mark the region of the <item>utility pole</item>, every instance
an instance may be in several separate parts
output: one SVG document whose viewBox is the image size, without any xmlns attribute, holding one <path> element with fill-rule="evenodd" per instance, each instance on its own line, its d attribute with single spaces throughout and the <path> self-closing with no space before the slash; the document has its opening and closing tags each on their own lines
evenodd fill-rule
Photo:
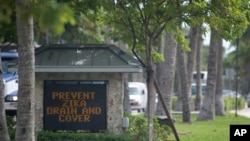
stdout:
<svg viewBox="0 0 250 141">
<path fill-rule="evenodd" d="M 236 52 L 236 67 L 235 65 L 236 74 L 235 78 L 236 80 L 235 81 L 236 85 L 235 83 L 236 87 L 236 91 L 235 102 L 235 116 L 237 117 L 238 116 L 237 112 L 238 106 L 238 54 L 239 42 L 239 38 L 237 39 Z"/>
</svg>

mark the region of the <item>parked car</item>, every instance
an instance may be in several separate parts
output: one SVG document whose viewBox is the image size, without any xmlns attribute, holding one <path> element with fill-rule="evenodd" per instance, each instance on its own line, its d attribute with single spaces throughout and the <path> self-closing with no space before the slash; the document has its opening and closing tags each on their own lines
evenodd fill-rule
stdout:
<svg viewBox="0 0 250 141">
<path fill-rule="evenodd" d="M 147 106 L 147 89 L 146 84 L 145 84 L 141 82 L 129 82 L 128 85 L 129 89 L 129 93 L 131 109 L 133 110 L 137 110 L 138 112 L 142 111 L 146 111 L 145 110 Z"/>
<path fill-rule="evenodd" d="M 3 71 L 2 78 L 3 76 L 4 91 L 4 96 L 6 96 L 6 95 L 18 90 L 18 75 L 16 73 L 4 72 Z"/>
<path fill-rule="evenodd" d="M 16 112 L 18 104 L 18 91 L 16 90 L 17 91 L 13 91 L 13 92 L 6 95 L 4 101 L 5 110 L 7 115 L 16 115 Z"/>
<path fill-rule="evenodd" d="M 18 76 L 16 72 L 8 72 L 8 63 L 18 58 L 18 54 L 17 51 L 11 50 L 9 51 L 5 51 L 0 53 L 1 58 L 2 62 L 2 71 L 3 83 L 4 87 L 3 91 L 5 99 L 4 103 L 5 107 L 5 112 L 6 110 L 7 115 L 12 115 L 16 113 L 17 106 L 17 102 L 18 84 Z"/>
</svg>

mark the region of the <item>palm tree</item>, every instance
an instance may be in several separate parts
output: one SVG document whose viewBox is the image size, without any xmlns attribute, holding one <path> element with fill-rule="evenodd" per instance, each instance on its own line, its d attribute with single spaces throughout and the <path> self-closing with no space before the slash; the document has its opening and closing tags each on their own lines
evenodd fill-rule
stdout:
<svg viewBox="0 0 250 141">
<path fill-rule="evenodd" d="M 159 86 L 163 94 L 163 97 L 169 112 L 170 111 L 172 110 L 172 96 L 174 81 L 176 58 L 177 45 L 174 39 L 173 38 L 173 34 L 171 33 L 166 33 L 166 35 L 164 37 L 165 44 L 162 50 L 164 55 L 165 61 L 158 64 L 157 67 L 156 73 L 158 82 L 159 82 Z M 156 115 L 164 115 L 166 114 L 162 106 L 162 103 L 159 101 L 157 104 Z"/>
<path fill-rule="evenodd" d="M 222 38 L 219 34 L 218 37 L 218 41 L 217 39 L 218 44 L 217 49 L 218 54 L 217 67 L 217 78 L 215 94 L 215 114 L 218 115 L 225 115 L 224 107 L 224 103 L 222 95 L 223 83 L 222 79 L 223 73 L 223 53 Z"/>
<path fill-rule="evenodd" d="M 2 70 L 2 61 L 0 57 L 0 76 L 1 74 L 0 79 L 0 128 L 1 126 L 0 131 L 0 140 L 3 141 L 10 141 L 9 135 L 8 133 L 8 129 L 6 119 L 6 117 L 4 105 L 4 87 L 2 75 L 3 71 Z M 0 55 L 1 53 L 1 48 L 0 50 Z"/>
<path fill-rule="evenodd" d="M 23 18 L 23 10 L 25 11 L 29 6 L 29 2 L 26 1 L 28 0 L 16 0 L 16 8 L 17 12 L 16 13 L 17 21 L 18 45 L 18 49 L 19 57 L 18 62 L 19 88 L 18 95 L 19 99 L 18 101 L 17 118 L 16 131 L 15 140 L 20 141 L 34 141 L 35 139 L 35 124 L 34 116 L 35 118 L 34 109 L 34 105 L 35 107 L 34 100 L 34 81 L 35 83 L 34 64 L 35 60 L 34 59 L 34 48 L 33 43 L 34 39 L 33 34 L 33 19 L 31 15 L 27 16 L 27 18 Z"/>
<path fill-rule="evenodd" d="M 218 41 L 218 37 L 219 37 L 218 33 L 215 29 L 211 29 L 211 36 L 209 53 L 208 68 L 208 75 L 207 82 L 206 93 L 204 97 L 203 103 L 198 116 L 198 120 L 214 120 L 215 116 L 215 94 L 217 70 L 217 49 L 219 46 Z"/>
<path fill-rule="evenodd" d="M 177 49 L 177 53 L 178 67 L 178 71 L 180 76 L 181 90 L 182 106 L 182 111 L 183 117 L 182 115 L 183 121 L 183 122 L 187 122 L 187 123 L 191 122 L 191 117 L 190 98 L 190 94 L 188 90 L 187 72 L 187 70 L 184 58 L 185 54 L 181 46 L 178 46 Z"/>
<path fill-rule="evenodd" d="M 201 43 L 202 39 L 202 36 L 201 38 L 202 33 L 202 29 L 201 28 L 203 27 L 200 27 L 199 34 L 197 38 L 198 38 L 197 52 L 196 55 L 196 68 L 197 76 L 201 76 L 201 63 L 202 63 L 201 59 L 202 57 L 201 58 L 202 54 L 202 45 L 201 47 L 202 41 Z M 200 109 L 202 102 L 201 93 L 202 95 L 201 86 L 201 77 L 197 77 L 196 80 L 196 85 L 197 83 L 196 87 L 197 91 L 196 91 L 197 93 L 196 94 L 194 106 L 194 110 L 200 110 Z"/>
<path fill-rule="evenodd" d="M 199 46 L 200 42 L 200 38 L 199 38 L 201 34 L 201 25 L 197 25 L 193 27 L 191 27 L 190 32 L 190 44 L 189 42 L 191 50 L 192 51 L 188 52 L 187 70 L 187 76 L 188 88 L 190 94 L 191 92 L 191 84 L 193 80 L 193 70 L 195 62 L 195 61 L 197 50 Z M 197 98 L 199 99 L 199 94 Z M 199 76 L 201 75 L 196 75 Z M 200 85 L 199 83 L 198 85 Z M 192 100 L 191 101 L 192 103 Z"/>
</svg>

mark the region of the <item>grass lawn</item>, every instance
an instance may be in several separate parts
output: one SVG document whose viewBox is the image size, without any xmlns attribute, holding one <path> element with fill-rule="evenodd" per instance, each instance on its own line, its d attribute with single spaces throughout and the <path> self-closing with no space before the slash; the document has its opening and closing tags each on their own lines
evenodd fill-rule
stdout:
<svg viewBox="0 0 250 141">
<path fill-rule="evenodd" d="M 233 124 L 250 124 L 250 119 L 245 117 L 240 116 L 236 117 L 235 116 L 234 114 L 228 114 L 225 116 L 217 116 L 214 121 L 196 121 L 197 115 L 192 115 L 191 120 L 192 118 L 192 123 L 190 124 L 182 123 L 182 115 L 180 114 L 174 114 L 173 116 L 176 121 L 175 120 L 175 125 L 176 129 L 179 134 L 180 141 L 229 141 L 229 133 L 230 125 Z M 171 134 L 170 140 L 175 139 Z"/>
</svg>

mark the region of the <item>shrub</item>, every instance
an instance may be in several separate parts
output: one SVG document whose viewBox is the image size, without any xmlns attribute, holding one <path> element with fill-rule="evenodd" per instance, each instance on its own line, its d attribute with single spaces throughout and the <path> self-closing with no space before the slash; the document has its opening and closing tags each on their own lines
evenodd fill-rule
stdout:
<svg viewBox="0 0 250 141">
<path fill-rule="evenodd" d="M 142 115 L 138 115 L 134 116 L 130 115 L 126 115 L 128 116 L 130 120 L 130 124 L 129 128 L 125 129 L 125 131 L 123 134 L 103 133 L 87 133 L 83 131 L 75 132 L 63 131 L 55 133 L 56 132 L 46 131 L 42 131 L 38 132 L 37 137 L 37 141 L 147 141 L 148 139 L 148 127 L 147 118 Z M 169 136 L 171 131 L 169 127 L 165 125 L 160 125 L 157 119 L 155 117 L 154 120 L 154 141 L 162 141 L 166 140 Z"/>
<path fill-rule="evenodd" d="M 225 111 L 229 111 L 235 109 L 236 104 L 235 106 L 236 101 L 235 98 L 229 97 L 225 97 L 224 99 Z M 238 109 L 243 109 L 245 106 L 245 99 L 242 97 L 241 97 L 237 99 L 237 105 Z"/>
<path fill-rule="evenodd" d="M 142 115 L 139 115 L 133 116 L 130 115 L 128 116 L 130 120 L 130 125 L 128 129 L 126 129 L 126 134 L 133 136 L 135 141 L 147 141 L 148 137 L 148 127 L 147 118 Z M 162 141 L 166 140 L 169 136 L 171 130 L 168 126 L 164 125 L 160 125 L 159 120 L 158 122 L 157 118 L 154 118 L 154 141 Z"/>
<path fill-rule="evenodd" d="M 15 127 L 16 123 L 13 116 L 8 116 L 6 117 L 7 121 L 8 131 L 11 141 L 14 141 L 15 139 L 15 130 L 16 128 Z"/>
<path fill-rule="evenodd" d="M 57 133 L 49 131 L 39 131 L 37 135 L 37 141 L 133 141 L 132 137 L 128 135 L 123 134 L 119 135 L 111 133 L 95 133 L 77 132 L 66 132 L 68 131 L 62 132 L 57 132 Z"/>
</svg>

